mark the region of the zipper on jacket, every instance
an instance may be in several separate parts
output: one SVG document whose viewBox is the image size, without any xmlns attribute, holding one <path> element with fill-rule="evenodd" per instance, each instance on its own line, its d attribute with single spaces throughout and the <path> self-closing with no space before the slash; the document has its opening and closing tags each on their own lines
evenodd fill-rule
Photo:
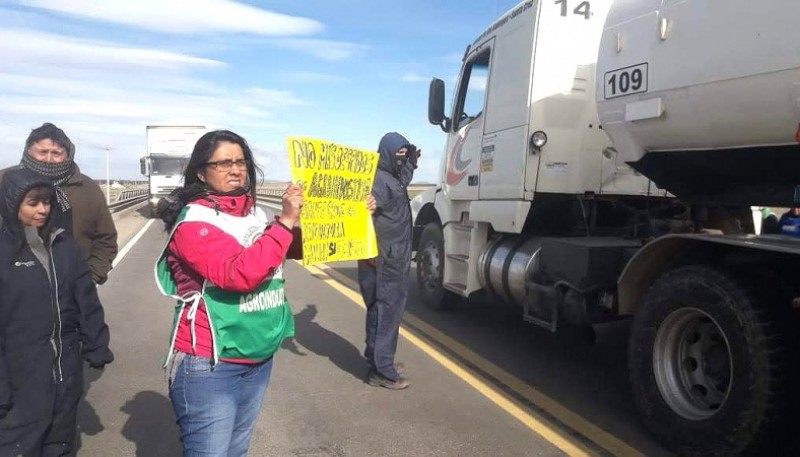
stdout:
<svg viewBox="0 0 800 457">
<path fill-rule="evenodd" d="M 55 325 L 52 333 L 51 331 L 51 337 L 50 342 L 54 352 L 54 356 L 58 359 L 58 350 L 56 345 L 54 333 L 55 331 Z M 56 366 L 54 365 L 52 369 L 52 375 L 55 381 L 58 377 Z"/>
<path fill-rule="evenodd" d="M 53 244 L 51 241 L 50 246 L 50 258 L 53 280 L 53 289 L 55 292 L 56 318 L 57 332 L 57 341 L 58 341 L 56 353 L 56 361 L 57 379 L 59 382 L 63 382 L 63 372 L 61 364 L 61 360 L 63 352 L 62 329 L 62 325 L 60 305 L 58 297 L 59 289 L 52 246 Z M 54 346 L 56 346 L 55 339 L 54 340 Z"/>
</svg>

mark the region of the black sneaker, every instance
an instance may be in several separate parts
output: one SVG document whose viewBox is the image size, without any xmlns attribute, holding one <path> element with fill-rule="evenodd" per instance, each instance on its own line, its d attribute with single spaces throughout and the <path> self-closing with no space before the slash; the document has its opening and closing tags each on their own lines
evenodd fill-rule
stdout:
<svg viewBox="0 0 800 457">
<path fill-rule="evenodd" d="M 367 378 L 367 383 L 371 386 L 376 387 L 380 386 L 392 390 L 401 390 L 409 387 L 410 383 L 406 378 L 400 377 L 398 379 L 394 380 L 387 378 L 380 374 L 376 372 L 370 372 Z"/>
</svg>

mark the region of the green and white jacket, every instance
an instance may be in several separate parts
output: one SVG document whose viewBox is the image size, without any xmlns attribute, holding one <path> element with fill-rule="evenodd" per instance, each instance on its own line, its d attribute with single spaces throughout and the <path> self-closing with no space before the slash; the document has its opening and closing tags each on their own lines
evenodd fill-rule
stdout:
<svg viewBox="0 0 800 457">
<path fill-rule="evenodd" d="M 212 225 L 235 238 L 242 247 L 248 248 L 263 234 L 268 222 L 267 215 L 257 206 L 245 216 L 236 216 L 201 205 L 190 203 L 183 209 L 154 268 L 156 282 L 162 293 L 176 300 L 174 319 L 169 352 L 164 366 L 168 364 L 174 347 L 181 316 L 185 308 L 189 309 L 187 316 L 190 322 L 192 334 L 192 345 L 195 345 L 194 319 L 203 300 L 212 332 L 213 358 L 214 363 L 222 359 L 266 360 L 278 350 L 284 339 L 294 335 L 294 317 L 285 296 L 282 265 L 253 290 L 247 293 L 226 291 L 206 279 L 203 283 L 202 290 L 192 291 L 179 296 L 177 284 L 167 261 L 167 247 L 177 228 L 185 222 L 204 222 Z"/>
</svg>

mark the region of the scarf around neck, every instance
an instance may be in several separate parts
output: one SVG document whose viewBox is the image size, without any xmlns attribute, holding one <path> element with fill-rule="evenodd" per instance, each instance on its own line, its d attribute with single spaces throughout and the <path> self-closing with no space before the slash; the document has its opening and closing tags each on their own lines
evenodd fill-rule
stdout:
<svg viewBox="0 0 800 457">
<path fill-rule="evenodd" d="M 69 200 L 61 186 L 71 178 L 75 171 L 75 165 L 73 159 L 69 156 L 64 162 L 58 163 L 47 163 L 36 160 L 25 150 L 20 166 L 31 170 L 50 179 L 52 183 L 56 186 L 56 194 L 58 202 L 63 213 L 71 208 Z"/>
</svg>

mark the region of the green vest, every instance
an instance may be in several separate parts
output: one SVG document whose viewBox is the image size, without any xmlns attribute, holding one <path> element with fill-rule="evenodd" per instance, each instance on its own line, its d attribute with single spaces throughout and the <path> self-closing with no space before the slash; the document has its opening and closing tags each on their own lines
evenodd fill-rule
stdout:
<svg viewBox="0 0 800 457">
<path fill-rule="evenodd" d="M 211 224 L 232 236 L 245 248 L 249 247 L 262 235 L 267 223 L 267 216 L 258 206 L 249 214 L 243 217 L 230 215 L 201 205 L 188 204 L 183 209 L 155 266 L 156 283 L 163 294 L 176 299 L 174 319 L 169 352 L 165 363 L 166 367 L 172 354 L 181 314 L 185 308 L 189 308 L 188 317 L 191 328 L 193 348 L 195 344 L 194 321 L 201 297 L 204 303 L 212 333 L 212 341 L 215 363 L 222 358 L 257 360 L 266 360 L 278 350 L 284 339 L 294 335 L 294 318 L 284 292 L 283 265 L 279 266 L 270 276 L 254 290 L 247 293 L 225 291 L 205 279 L 201 290 L 178 296 L 177 285 L 167 261 L 167 247 L 178 226 L 185 222 L 201 221 Z"/>
</svg>

